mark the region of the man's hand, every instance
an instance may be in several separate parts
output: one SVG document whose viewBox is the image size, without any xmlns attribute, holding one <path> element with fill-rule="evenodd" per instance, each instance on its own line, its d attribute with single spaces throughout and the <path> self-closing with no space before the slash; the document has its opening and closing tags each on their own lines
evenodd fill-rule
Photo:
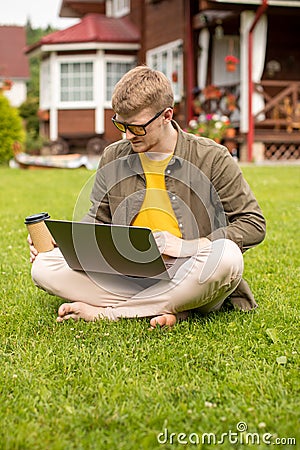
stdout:
<svg viewBox="0 0 300 450">
<path fill-rule="evenodd" d="M 161 254 L 162 254 L 177 258 L 180 257 L 190 257 L 194 255 L 198 252 L 200 248 L 207 246 L 211 244 L 210 240 L 206 238 L 202 238 L 191 240 L 184 240 L 166 231 L 153 232 L 156 243 Z"/>
<path fill-rule="evenodd" d="M 35 259 L 38 254 L 38 252 L 36 248 L 34 246 L 30 235 L 28 233 L 27 241 L 29 245 L 30 253 L 30 263 L 33 263 Z"/>
<path fill-rule="evenodd" d="M 38 254 L 38 250 L 34 247 L 33 242 L 30 235 L 28 233 L 27 241 L 29 245 L 30 253 L 30 263 L 33 263 L 36 258 L 36 257 Z M 56 248 L 57 245 L 53 238 L 52 240 L 53 244 Z"/>
</svg>

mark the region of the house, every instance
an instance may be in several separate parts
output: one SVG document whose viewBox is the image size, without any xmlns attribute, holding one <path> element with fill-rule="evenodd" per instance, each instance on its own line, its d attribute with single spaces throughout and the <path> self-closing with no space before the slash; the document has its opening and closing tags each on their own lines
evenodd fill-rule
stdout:
<svg viewBox="0 0 300 450">
<path fill-rule="evenodd" d="M 137 53 L 140 48 L 140 31 L 128 17 L 117 17 L 96 13 L 87 13 L 79 23 L 69 28 L 52 33 L 44 37 L 34 46 L 29 49 L 30 54 L 41 54 L 40 91 L 40 106 L 41 132 L 51 140 L 53 153 L 64 153 L 84 145 L 88 152 L 101 152 L 107 143 L 120 138 L 120 134 L 113 125 L 111 120 L 113 113 L 111 106 L 111 97 L 114 86 L 122 75 L 137 64 Z"/>
<path fill-rule="evenodd" d="M 21 105 L 26 100 L 27 92 L 26 82 L 29 80 L 29 66 L 28 59 L 24 53 L 24 50 L 26 46 L 26 33 L 24 27 L 16 26 L 0 26 L 0 85 L 5 95 L 9 100 L 12 106 L 17 107 Z"/>
<path fill-rule="evenodd" d="M 300 1 L 290 0 L 62 0 L 60 16 L 81 18 L 81 23 L 49 35 L 28 50 L 30 54 L 37 51 L 41 56 L 41 129 L 58 147 L 58 151 L 67 151 L 75 140 L 85 138 L 88 150 L 101 151 L 105 143 L 120 138 L 118 131 L 114 129 L 111 122 L 112 113 L 110 100 L 113 87 L 120 77 L 133 66 L 143 63 L 163 71 L 171 80 L 175 94 L 175 119 L 185 128 L 193 117 L 197 120 L 208 113 L 229 116 L 237 135 L 224 141 L 230 150 L 237 149 L 241 160 L 282 159 L 295 159 L 300 157 L 300 103 L 299 99 L 300 81 L 300 39 L 298 29 L 300 13 Z M 231 68 L 229 62 L 235 63 Z"/>
</svg>

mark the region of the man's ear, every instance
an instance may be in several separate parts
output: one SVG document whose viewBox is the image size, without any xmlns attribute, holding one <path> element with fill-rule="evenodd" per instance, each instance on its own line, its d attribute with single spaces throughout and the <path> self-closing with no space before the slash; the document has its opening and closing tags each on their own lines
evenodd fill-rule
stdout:
<svg viewBox="0 0 300 450">
<path fill-rule="evenodd" d="M 169 107 L 171 108 L 167 108 L 164 114 L 164 117 L 167 122 L 168 120 L 168 122 L 172 120 L 173 116 L 173 108 Z"/>
</svg>

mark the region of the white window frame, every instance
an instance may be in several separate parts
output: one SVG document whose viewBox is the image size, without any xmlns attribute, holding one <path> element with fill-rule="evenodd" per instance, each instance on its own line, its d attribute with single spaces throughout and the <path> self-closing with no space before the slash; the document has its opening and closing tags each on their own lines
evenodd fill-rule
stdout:
<svg viewBox="0 0 300 450">
<path fill-rule="evenodd" d="M 108 88 L 107 83 L 107 74 L 108 76 L 107 68 L 107 64 L 110 63 L 119 63 L 132 64 L 134 67 L 136 64 L 136 59 L 134 56 L 118 55 L 106 55 L 104 59 L 105 63 L 105 67 L 104 86 L 104 90 L 105 94 L 104 101 L 104 107 L 106 108 L 110 108 L 112 107 L 111 102 L 111 98 L 109 101 L 107 98 L 107 92 Z"/>
<path fill-rule="evenodd" d="M 130 12 L 130 0 L 107 0 L 106 5 L 107 16 L 112 17 L 119 18 L 129 14 Z"/>
<path fill-rule="evenodd" d="M 179 102 L 182 100 L 183 92 L 183 50 L 182 52 L 183 40 L 179 39 L 166 44 L 152 49 L 146 52 L 146 61 L 148 66 L 154 69 L 162 71 L 168 78 L 171 82 L 174 93 L 175 102 Z M 177 80 L 176 83 L 173 79 L 173 74 L 176 70 L 177 74 Z M 175 61 L 174 56 L 174 52 L 178 53 L 177 54 L 177 61 Z"/>
<path fill-rule="evenodd" d="M 69 55 L 71 56 L 57 56 L 57 68 L 58 78 L 57 82 L 58 86 L 58 109 L 94 109 L 96 106 L 96 78 L 95 74 L 96 60 L 96 55 L 81 55 L 75 56 Z M 93 67 L 92 73 L 93 75 L 93 100 L 75 101 L 61 101 L 61 64 L 71 64 L 73 63 L 92 63 Z"/>
</svg>

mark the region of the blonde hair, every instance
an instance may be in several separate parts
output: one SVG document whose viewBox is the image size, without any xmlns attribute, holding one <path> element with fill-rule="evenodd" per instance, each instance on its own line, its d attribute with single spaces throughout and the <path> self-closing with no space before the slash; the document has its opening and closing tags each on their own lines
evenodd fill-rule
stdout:
<svg viewBox="0 0 300 450">
<path fill-rule="evenodd" d="M 137 113 L 146 108 L 151 108 L 154 113 L 168 107 L 173 107 L 174 103 L 174 96 L 170 81 L 168 79 L 162 72 L 152 69 L 146 66 L 137 66 L 124 75 L 115 86 L 112 98 L 112 107 L 115 112 L 125 117 L 133 113 Z"/>
</svg>

